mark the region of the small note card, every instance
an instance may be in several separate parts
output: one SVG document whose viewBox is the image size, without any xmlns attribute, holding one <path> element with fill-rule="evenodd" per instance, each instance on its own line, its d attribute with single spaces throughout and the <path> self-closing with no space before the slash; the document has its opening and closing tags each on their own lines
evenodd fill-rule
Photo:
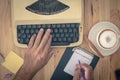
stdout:
<svg viewBox="0 0 120 80">
<path fill-rule="evenodd" d="M 3 66 L 9 70 L 13 73 L 15 74 L 19 69 L 22 65 L 23 63 L 23 59 L 16 54 L 15 52 L 11 51 L 7 56 L 5 59 L 6 60 L 2 63 L 2 67 Z"/>
</svg>

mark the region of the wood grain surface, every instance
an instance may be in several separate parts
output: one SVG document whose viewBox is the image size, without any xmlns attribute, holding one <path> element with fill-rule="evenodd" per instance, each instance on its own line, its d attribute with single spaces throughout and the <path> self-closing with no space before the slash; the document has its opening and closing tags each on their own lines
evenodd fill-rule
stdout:
<svg viewBox="0 0 120 80">
<path fill-rule="evenodd" d="M 109 21 L 113 23 L 119 27 L 120 29 L 120 0 L 85 0 L 85 12 L 84 35 L 88 35 L 89 30 L 93 27 L 92 26 L 98 22 L 103 21 Z M 11 21 L 11 0 L 0 0 L 0 54 L 1 52 L 4 56 L 4 57 L 12 50 L 16 52 L 19 56 L 24 57 L 25 51 L 25 49 L 21 48 L 15 46 L 13 42 L 12 30 Z M 115 76 L 114 72 L 116 69 L 120 69 L 120 61 L 119 63 L 120 57 L 120 49 L 118 49 L 118 51 L 114 54 L 110 56 L 102 58 L 101 58 L 96 67 L 94 71 L 94 80 L 115 80 Z M 33 79 L 34 80 L 50 80 L 50 78 L 52 75 L 60 59 L 64 52 L 65 48 L 54 48 L 55 52 L 55 53 L 50 60 L 46 66 L 41 70 L 37 73 Z M 0 80 L 9 80 L 4 78 L 5 74 L 10 73 L 9 71 L 0 65 Z M 86 42 L 83 39 L 83 44 L 79 46 L 86 49 L 89 51 L 91 51 Z M 14 78 L 14 75 L 13 76 Z"/>
</svg>

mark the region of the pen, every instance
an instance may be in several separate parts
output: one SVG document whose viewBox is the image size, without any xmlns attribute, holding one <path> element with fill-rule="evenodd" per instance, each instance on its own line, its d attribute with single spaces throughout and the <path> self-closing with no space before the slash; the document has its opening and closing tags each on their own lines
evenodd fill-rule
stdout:
<svg viewBox="0 0 120 80">
<path fill-rule="evenodd" d="M 79 61 L 80 69 L 81 75 L 83 80 L 86 80 L 85 76 L 84 71 L 82 68 L 80 60 Z"/>
</svg>

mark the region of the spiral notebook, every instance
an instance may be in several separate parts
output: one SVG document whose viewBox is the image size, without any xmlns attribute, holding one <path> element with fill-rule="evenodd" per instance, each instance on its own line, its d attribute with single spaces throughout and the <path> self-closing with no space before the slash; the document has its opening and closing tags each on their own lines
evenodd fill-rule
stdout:
<svg viewBox="0 0 120 80">
<path fill-rule="evenodd" d="M 67 48 L 60 61 L 51 78 L 51 80 L 72 80 L 72 79 L 74 75 L 74 71 L 76 67 L 76 64 L 80 64 L 78 62 L 79 59 L 81 62 L 81 63 L 85 63 L 91 66 L 92 66 L 93 70 L 94 69 L 96 65 L 99 60 L 99 57 L 91 53 L 86 50 L 79 47 L 74 47 L 76 48 L 71 47 L 73 48 Z"/>
</svg>

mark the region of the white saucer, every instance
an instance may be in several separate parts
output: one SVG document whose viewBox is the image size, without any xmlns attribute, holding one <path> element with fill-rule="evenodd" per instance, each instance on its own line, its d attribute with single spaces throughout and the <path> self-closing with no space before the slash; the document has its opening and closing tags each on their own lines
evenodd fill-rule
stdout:
<svg viewBox="0 0 120 80">
<path fill-rule="evenodd" d="M 112 23 L 108 22 L 100 22 L 96 24 L 95 24 L 90 31 L 88 37 L 90 41 L 91 39 L 91 41 L 99 51 L 103 56 L 107 56 L 111 55 L 117 51 L 119 49 L 120 45 L 120 39 L 118 43 L 114 48 L 110 49 L 104 49 L 100 47 L 97 43 L 97 39 L 96 41 L 97 35 L 98 35 L 100 31 L 107 29 L 111 29 L 115 31 L 120 35 L 120 31 L 118 27 Z"/>
</svg>

